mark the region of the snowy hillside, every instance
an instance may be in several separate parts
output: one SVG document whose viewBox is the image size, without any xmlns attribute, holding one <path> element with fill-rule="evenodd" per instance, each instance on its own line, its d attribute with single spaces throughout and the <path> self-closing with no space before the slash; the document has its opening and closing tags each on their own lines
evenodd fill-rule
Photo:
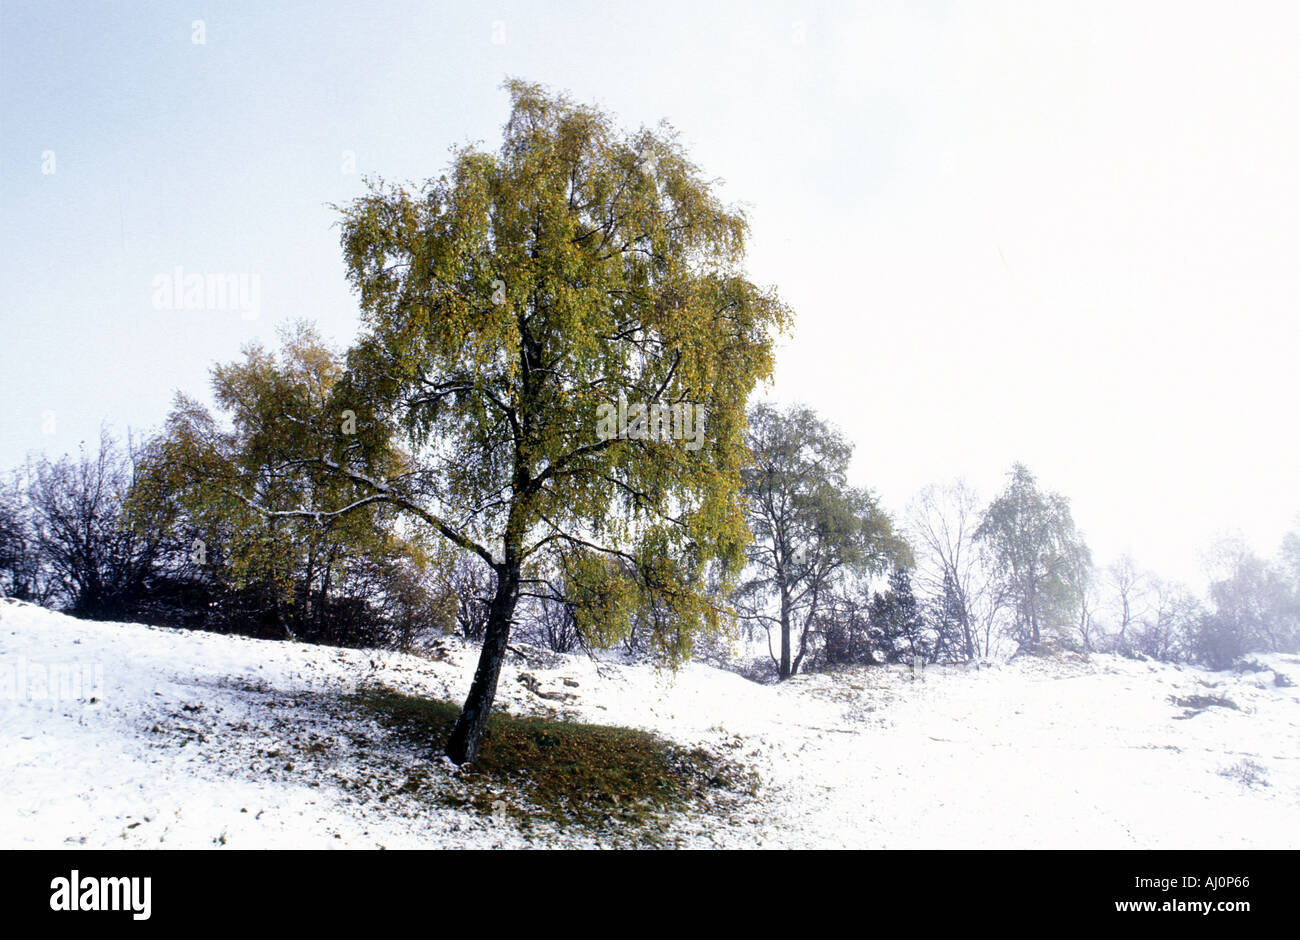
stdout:
<svg viewBox="0 0 1300 940">
<path fill-rule="evenodd" d="M 902 668 L 861 669 L 767 686 L 697 663 L 671 677 L 646 667 L 546 655 L 545 660 L 511 658 L 502 675 L 497 705 L 517 714 L 538 713 L 651 730 L 672 741 L 699 746 L 758 772 L 757 796 L 735 795 L 672 823 L 665 843 L 696 846 L 923 847 L 1293 847 L 1300 839 L 1300 687 L 1279 684 L 1274 672 L 1214 673 L 1103 656 L 1057 661 L 1030 659 L 972 669 L 931 669 L 915 680 Z M 440 779 L 459 773 L 451 764 L 369 744 L 383 738 L 356 732 L 372 720 L 339 704 L 348 693 L 373 685 L 459 701 L 473 672 L 474 652 L 450 639 L 434 657 L 345 650 L 132 625 L 80 621 L 30 606 L 0 601 L 0 847 L 469 847 L 598 844 L 606 837 L 545 825 L 522 831 L 509 817 L 422 803 L 407 795 L 408 774 Z M 1300 658 L 1261 658 L 1278 673 L 1300 679 Z"/>
</svg>

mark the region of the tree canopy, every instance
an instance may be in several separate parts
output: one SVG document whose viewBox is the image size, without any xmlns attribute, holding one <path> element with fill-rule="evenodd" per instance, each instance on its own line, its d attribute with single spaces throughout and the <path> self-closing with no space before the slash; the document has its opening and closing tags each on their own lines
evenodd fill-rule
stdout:
<svg viewBox="0 0 1300 940">
<path fill-rule="evenodd" d="M 987 507 L 973 537 L 988 548 L 1014 606 L 1016 635 L 1026 646 L 1040 643 L 1045 628 L 1059 629 L 1070 623 L 1077 612 L 1090 561 L 1090 551 L 1075 528 L 1067 498 L 1055 493 L 1042 493 L 1029 469 L 1018 463 L 1013 466 L 1006 487 Z"/>
<path fill-rule="evenodd" d="M 753 617 L 778 630 L 780 653 L 772 655 L 782 680 L 797 673 L 806 653 L 809 634 L 844 577 L 880 572 L 893 563 L 911 564 L 910 548 L 893 531 L 892 522 L 869 491 L 848 485 L 847 474 L 853 448 L 839 432 L 818 418 L 811 409 L 797 405 L 783 411 L 762 403 L 751 409 L 747 442 L 753 458 L 744 475 L 753 540 L 749 556 L 754 573 L 739 593 Z M 775 597 L 775 611 L 766 613 L 764 602 Z"/>
<path fill-rule="evenodd" d="M 474 759 L 486 722 L 517 601 L 523 593 L 566 598 L 587 638 L 606 646 L 625 634 L 636 606 L 662 610 L 653 644 L 672 663 L 690 654 L 693 636 L 722 623 L 725 592 L 744 562 L 748 533 L 741 494 L 746 399 L 756 382 L 771 375 L 773 337 L 791 318 L 774 291 L 751 284 L 742 269 L 747 224 L 742 212 L 723 203 L 667 126 L 625 133 L 606 114 L 531 83 L 507 82 L 512 108 L 498 152 L 458 147 L 445 173 L 416 187 L 371 181 L 369 193 L 342 209 L 342 243 L 349 280 L 360 301 L 363 330 L 337 380 L 322 384 L 310 421 L 290 405 L 312 385 L 241 384 L 245 437 L 274 443 L 258 453 L 266 481 L 306 480 L 291 509 L 240 501 L 269 518 L 337 519 L 382 505 L 478 557 L 496 576 L 478 671 L 447 751 L 458 763 Z M 689 443 L 646 427 L 655 417 L 687 413 L 704 433 Z M 632 402 L 641 416 L 616 434 L 604 433 L 599 418 L 613 403 Z"/>
</svg>

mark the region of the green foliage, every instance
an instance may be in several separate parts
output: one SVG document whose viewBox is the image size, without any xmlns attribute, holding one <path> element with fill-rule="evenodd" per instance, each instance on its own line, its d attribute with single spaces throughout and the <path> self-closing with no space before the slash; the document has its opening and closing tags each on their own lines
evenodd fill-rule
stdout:
<svg viewBox="0 0 1300 940">
<path fill-rule="evenodd" d="M 1032 474 L 1022 464 L 1015 464 L 1005 489 L 987 508 L 973 537 L 987 548 L 1015 607 L 1017 638 L 1024 644 L 1038 644 L 1045 630 L 1062 631 L 1076 618 L 1092 561 L 1089 550 L 1074 526 L 1067 498 L 1056 493 L 1041 493 Z"/>
<path fill-rule="evenodd" d="M 447 753 L 459 763 L 474 761 L 521 590 L 558 597 L 571 587 L 583 635 L 602 645 L 627 637 L 633 608 L 667 613 L 642 619 L 656 630 L 650 644 L 669 664 L 688 658 L 696 635 L 716 630 L 728 614 L 724 599 L 744 562 L 748 534 L 740 490 L 746 400 L 756 383 L 771 376 L 774 334 L 789 325 L 790 313 L 773 292 L 748 282 L 742 268 L 746 225 L 743 213 L 724 204 L 667 127 L 624 133 L 607 115 L 525 82 L 511 81 L 512 110 L 497 154 L 466 146 L 457 150 L 446 173 L 415 188 L 371 181 L 369 194 L 341 209 L 342 247 L 349 280 L 359 299 L 363 331 L 342 365 L 304 328 L 288 339 L 280 360 L 252 346 L 243 362 L 214 371 L 214 389 L 234 428 L 225 432 L 194 402 L 179 398 L 169 426 L 169 454 L 159 468 L 159 493 L 179 487 L 201 526 L 223 525 L 234 571 L 290 589 L 287 572 L 314 526 L 384 551 L 399 532 L 409 553 L 439 539 L 484 561 L 495 577 L 480 663 Z M 658 409 L 688 407 L 707 422 L 701 442 L 602 434 L 601 411 L 620 400 Z"/>
<path fill-rule="evenodd" d="M 369 194 L 343 209 L 343 245 L 349 278 L 359 297 L 365 329 L 336 392 L 336 408 L 353 408 L 369 431 L 341 461 L 360 498 L 372 494 L 404 508 L 461 547 L 562 591 L 567 556 L 580 549 L 602 552 L 631 566 L 641 604 L 664 604 L 675 612 L 675 628 L 657 638 L 666 658 L 676 662 L 689 654 L 692 637 L 724 615 L 709 577 L 735 578 L 748 539 L 740 493 L 745 401 L 756 381 L 771 375 L 773 332 L 786 326 L 790 314 L 773 293 L 748 283 L 741 270 L 746 224 L 742 213 L 723 204 L 668 128 L 622 133 L 604 113 L 525 82 L 508 82 L 513 106 L 498 153 L 459 148 L 447 173 L 414 189 L 375 182 Z M 597 410 L 622 395 L 632 402 L 700 405 L 707 421 L 704 447 L 693 451 L 676 442 L 598 437 Z M 623 636 L 628 597 L 620 568 L 606 566 L 606 587 L 596 590 L 588 566 L 577 581 L 588 594 L 586 632 L 603 643 Z M 389 432 L 411 448 L 410 472 L 394 476 L 379 467 Z"/>
<path fill-rule="evenodd" d="M 263 587 L 285 630 L 314 593 L 317 606 L 327 603 L 330 587 L 361 577 L 384 582 L 372 592 L 438 621 L 450 613 L 430 610 L 417 583 L 421 574 L 449 561 L 438 549 L 398 525 L 397 513 L 378 501 L 363 502 L 342 513 L 336 508 L 353 502 L 348 481 L 318 471 L 311 455 L 345 450 L 352 423 L 349 416 L 333 408 L 332 395 L 343 373 L 341 356 L 327 347 L 312 327 L 296 323 L 282 332 L 278 356 L 253 343 L 245 348 L 242 360 L 216 366 L 212 372 L 213 396 L 228 421 L 222 423 L 199 402 L 179 394 L 162 435 L 148 453 L 131 493 L 130 515 L 142 528 L 166 506 L 196 541 L 204 560 L 236 589 Z M 401 453 L 387 451 L 388 467 L 400 467 Z"/>
<path fill-rule="evenodd" d="M 850 486 L 846 480 L 853 446 L 806 407 L 795 406 L 783 411 L 761 403 L 750 411 L 747 443 L 753 457 L 743 476 L 749 521 L 754 537 L 748 556 L 754 574 L 742 587 L 737 598 L 755 617 L 771 623 L 780 631 L 781 653 L 776 663 L 781 678 L 795 674 L 806 651 L 807 634 L 843 578 L 878 573 L 892 564 L 911 565 L 911 551 L 870 492 Z M 773 596 L 779 608 L 773 617 L 761 612 Z M 791 635 L 798 636 L 795 650 Z"/>
<path fill-rule="evenodd" d="M 635 584 L 625 568 L 615 560 L 597 552 L 581 551 L 564 559 L 563 590 L 582 643 L 587 647 L 610 648 L 627 637 L 632 625 L 632 619 L 639 599 Z"/>
</svg>

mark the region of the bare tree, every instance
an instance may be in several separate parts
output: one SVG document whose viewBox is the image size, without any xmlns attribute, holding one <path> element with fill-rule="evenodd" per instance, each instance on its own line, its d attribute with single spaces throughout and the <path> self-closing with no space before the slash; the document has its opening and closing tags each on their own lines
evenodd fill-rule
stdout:
<svg viewBox="0 0 1300 940">
<path fill-rule="evenodd" d="M 53 597 L 56 584 L 40 550 L 25 479 L 16 472 L 7 482 L 0 483 L 0 596 L 44 605 Z"/>
<path fill-rule="evenodd" d="M 1078 587 L 1079 601 L 1078 635 L 1084 650 L 1090 652 L 1094 650 L 1097 631 L 1097 627 L 1095 615 L 1095 588 L 1090 573 L 1085 572 L 1081 575 Z"/>
<path fill-rule="evenodd" d="M 1175 583 L 1148 578 L 1151 601 L 1132 634 L 1132 646 L 1134 651 L 1161 661 L 1169 662 L 1186 658 L 1190 639 L 1204 613 L 1201 603 L 1186 587 Z"/>
<path fill-rule="evenodd" d="M 916 581 L 926 595 L 942 602 L 947 617 L 956 621 L 960 629 L 962 652 L 966 660 L 991 655 L 996 623 L 1003 606 L 1003 596 L 974 537 L 981 518 L 981 498 L 966 482 L 957 480 L 948 483 L 927 485 L 912 501 L 907 512 L 908 538 L 918 551 Z"/>
<path fill-rule="evenodd" d="M 455 622 L 457 632 L 465 639 L 472 642 L 481 642 L 486 632 L 491 600 L 495 592 L 495 577 L 490 569 L 486 569 L 465 552 L 457 556 L 452 566 L 449 577 L 449 587 L 455 598 L 456 604 Z"/>
<path fill-rule="evenodd" d="M 1113 645 L 1116 651 L 1126 655 L 1134 650 L 1133 631 L 1149 616 L 1149 577 L 1137 567 L 1131 556 L 1123 555 L 1107 568 L 1107 577 L 1113 607 L 1115 630 Z"/>
<path fill-rule="evenodd" d="M 54 462 L 42 457 L 30 467 L 29 493 L 32 527 L 38 549 L 49 566 L 60 599 L 73 615 L 104 619 L 130 617 L 146 592 L 147 584 L 169 547 L 170 520 L 156 517 L 128 523 L 123 508 L 141 459 L 140 451 L 129 445 L 124 453 L 107 431 L 103 431 L 96 452 L 83 450 L 76 460 L 66 456 Z"/>
<path fill-rule="evenodd" d="M 569 653 L 579 648 L 582 639 L 573 607 L 561 599 L 548 597 L 540 600 L 536 606 L 537 614 L 536 618 L 537 634 L 548 649 L 558 653 Z"/>
</svg>

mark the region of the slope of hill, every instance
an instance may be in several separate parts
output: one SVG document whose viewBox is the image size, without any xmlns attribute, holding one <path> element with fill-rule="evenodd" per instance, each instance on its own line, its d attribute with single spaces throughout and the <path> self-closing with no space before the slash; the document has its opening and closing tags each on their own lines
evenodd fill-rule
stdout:
<svg viewBox="0 0 1300 940">
<path fill-rule="evenodd" d="M 668 820 L 652 844 L 741 847 L 1293 847 L 1300 838 L 1300 689 L 1274 677 L 1300 673 L 1298 657 L 1261 657 L 1268 671 L 1227 674 L 1102 656 L 926 670 L 921 676 L 893 667 L 804 676 L 779 686 L 757 685 L 733 673 L 694 663 L 671 676 L 649 668 L 525 650 L 503 670 L 498 705 L 512 712 L 647 729 L 670 741 L 707 750 L 756 772 L 761 782 L 754 793 L 726 792 Z M 400 747 L 350 695 L 378 686 L 423 697 L 459 700 L 473 671 L 474 651 L 449 638 L 429 656 L 347 650 L 122 624 L 81 621 L 11 601 L 0 607 L 0 847 L 469 847 L 610 844 L 621 834 L 542 822 L 523 826 L 511 815 L 427 800 L 421 792 L 454 785 L 461 771 L 441 759 Z"/>
</svg>

